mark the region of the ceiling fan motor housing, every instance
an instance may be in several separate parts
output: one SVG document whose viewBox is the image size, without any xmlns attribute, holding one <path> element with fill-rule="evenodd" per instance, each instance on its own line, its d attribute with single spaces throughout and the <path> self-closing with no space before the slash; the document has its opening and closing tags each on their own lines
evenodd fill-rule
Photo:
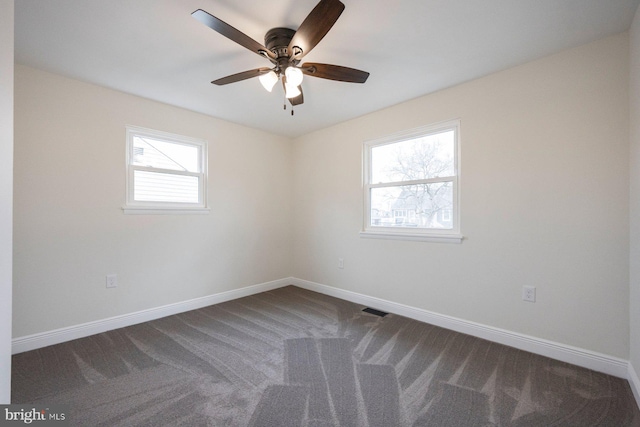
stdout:
<svg viewBox="0 0 640 427">
<path fill-rule="evenodd" d="M 288 28 L 278 27 L 269 30 L 265 36 L 265 46 L 271 51 L 276 54 L 277 57 L 287 56 L 287 48 L 296 31 Z"/>
<path fill-rule="evenodd" d="M 276 55 L 275 61 L 271 61 L 276 65 L 275 73 L 279 74 L 285 70 L 288 66 L 296 66 L 300 61 L 294 58 L 289 55 L 288 46 L 296 31 L 288 28 L 280 27 L 269 29 L 265 36 L 265 46 Z"/>
</svg>

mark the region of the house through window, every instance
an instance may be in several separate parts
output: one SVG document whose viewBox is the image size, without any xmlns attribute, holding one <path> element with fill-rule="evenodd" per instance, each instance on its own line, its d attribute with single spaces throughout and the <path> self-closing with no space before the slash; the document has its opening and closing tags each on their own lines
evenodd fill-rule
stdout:
<svg viewBox="0 0 640 427">
<path fill-rule="evenodd" d="M 428 238 L 460 240 L 459 228 L 458 178 L 459 174 L 459 121 L 448 122 L 420 128 L 364 143 L 364 196 L 365 204 L 363 237 L 392 237 L 430 240 Z"/>
</svg>

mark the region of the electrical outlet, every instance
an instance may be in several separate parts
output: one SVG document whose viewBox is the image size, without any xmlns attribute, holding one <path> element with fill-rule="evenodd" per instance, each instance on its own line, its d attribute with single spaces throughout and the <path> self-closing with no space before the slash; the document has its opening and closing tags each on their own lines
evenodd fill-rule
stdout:
<svg viewBox="0 0 640 427">
<path fill-rule="evenodd" d="M 536 288 L 532 286 L 523 286 L 522 297 L 523 300 L 529 302 L 535 302 L 536 300 Z"/>
<path fill-rule="evenodd" d="M 106 288 L 114 288 L 118 286 L 117 279 L 117 275 L 115 274 L 111 274 L 106 276 Z"/>
<path fill-rule="evenodd" d="M 338 261 L 338 268 L 343 269 L 344 269 L 344 260 L 343 258 L 339 258 Z"/>
</svg>

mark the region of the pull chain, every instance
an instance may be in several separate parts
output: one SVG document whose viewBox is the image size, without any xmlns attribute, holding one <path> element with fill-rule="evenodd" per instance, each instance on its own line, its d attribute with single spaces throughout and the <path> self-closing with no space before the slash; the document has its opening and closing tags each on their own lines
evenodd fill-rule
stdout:
<svg viewBox="0 0 640 427">
<path fill-rule="evenodd" d="M 287 101 L 286 94 L 285 94 L 283 106 L 283 108 L 286 112 L 287 108 Z M 294 107 L 292 104 L 291 111 L 291 116 L 294 116 Z"/>
</svg>

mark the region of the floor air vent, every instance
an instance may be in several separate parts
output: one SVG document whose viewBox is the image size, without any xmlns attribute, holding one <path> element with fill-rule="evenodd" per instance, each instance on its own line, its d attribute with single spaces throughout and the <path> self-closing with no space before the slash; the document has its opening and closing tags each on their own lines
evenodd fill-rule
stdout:
<svg viewBox="0 0 640 427">
<path fill-rule="evenodd" d="M 362 310 L 364 312 L 375 315 L 380 317 L 384 317 L 389 313 L 370 308 L 366 308 Z"/>
</svg>

